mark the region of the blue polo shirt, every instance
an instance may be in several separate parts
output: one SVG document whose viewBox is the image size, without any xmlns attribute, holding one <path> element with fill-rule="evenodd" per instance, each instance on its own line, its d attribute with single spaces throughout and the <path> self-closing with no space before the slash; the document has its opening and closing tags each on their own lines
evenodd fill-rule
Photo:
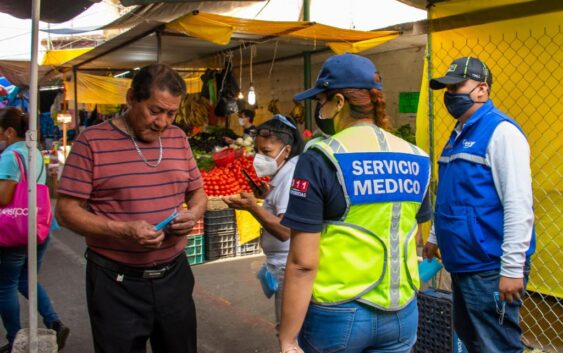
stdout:
<svg viewBox="0 0 563 353">
<path fill-rule="evenodd" d="M 20 170 L 15 156 L 14 151 L 20 154 L 23 160 L 27 172 L 28 166 L 28 149 L 24 140 L 10 145 L 0 154 L 0 180 L 9 180 L 17 182 L 21 180 Z M 46 174 L 42 156 L 40 151 L 36 148 L 37 159 L 36 157 L 37 173 L 37 183 L 42 184 L 46 184 Z"/>
<path fill-rule="evenodd" d="M 346 209 L 346 202 L 343 189 L 338 180 L 336 170 L 332 163 L 323 155 L 319 151 L 309 150 L 300 156 L 293 176 L 293 188 L 299 191 L 290 195 L 288 206 L 281 223 L 285 226 L 300 231 L 314 233 L 322 231 L 324 222 L 330 220 L 340 220 Z M 427 192 L 416 218 L 418 223 L 423 223 L 430 220 L 432 215 L 432 210 L 428 193 Z"/>
</svg>

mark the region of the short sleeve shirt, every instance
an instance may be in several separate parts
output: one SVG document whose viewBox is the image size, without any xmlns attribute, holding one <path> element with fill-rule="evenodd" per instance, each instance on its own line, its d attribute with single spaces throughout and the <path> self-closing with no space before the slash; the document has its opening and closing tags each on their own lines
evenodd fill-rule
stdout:
<svg viewBox="0 0 563 353">
<path fill-rule="evenodd" d="M 17 162 L 14 152 L 18 153 L 22 157 L 26 172 L 28 169 L 28 149 L 24 140 L 12 144 L 5 149 L 0 156 L 0 180 L 9 180 L 19 182 L 21 179 L 20 169 Z M 37 183 L 42 184 L 46 184 L 46 172 L 44 163 L 40 151 L 36 149 Z"/>
<path fill-rule="evenodd" d="M 263 208 L 273 215 L 278 216 L 286 212 L 289 199 L 289 192 L 292 182 L 293 174 L 299 157 L 294 157 L 286 162 L 270 182 L 270 191 L 264 201 Z M 281 241 L 269 233 L 264 229 L 262 234 L 261 243 L 262 248 L 267 257 L 279 256 L 285 262 L 289 248 L 290 241 Z"/>
<path fill-rule="evenodd" d="M 174 210 L 181 207 L 186 198 L 186 193 L 202 187 L 202 179 L 184 132 L 174 125 L 168 128 L 161 134 L 162 150 L 162 161 L 155 167 L 149 166 L 143 159 L 147 160 L 149 164 L 157 164 L 160 152 L 159 140 L 149 143 L 137 141 L 140 152 L 136 148 L 130 137 L 117 128 L 110 120 L 87 129 L 76 140 L 67 159 L 59 185 L 58 193 L 86 200 L 86 207 L 91 213 L 109 219 L 122 222 L 138 220 L 144 220 L 151 224 L 156 224 L 168 217 Z M 86 235 L 86 243 L 92 250 L 113 260 L 135 266 L 151 266 L 170 261 L 183 251 L 187 237 L 167 236 L 159 249 L 149 249 L 142 247 L 129 239 L 117 239 L 111 235 L 94 237 Z"/>
<path fill-rule="evenodd" d="M 289 203 L 282 222 L 284 226 L 300 231 L 314 233 L 321 232 L 325 221 L 340 219 L 346 210 L 346 202 L 343 189 L 338 179 L 334 165 L 323 155 L 319 151 L 309 150 L 302 154 L 294 172 L 293 184 L 290 191 Z M 430 220 L 432 212 L 429 197 L 427 192 L 421 207 L 416 217 L 419 224 Z"/>
</svg>

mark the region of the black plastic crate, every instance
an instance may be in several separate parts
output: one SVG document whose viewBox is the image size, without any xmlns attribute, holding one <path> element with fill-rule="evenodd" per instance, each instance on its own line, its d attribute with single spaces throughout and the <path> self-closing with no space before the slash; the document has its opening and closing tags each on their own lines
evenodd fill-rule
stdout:
<svg viewBox="0 0 563 353">
<path fill-rule="evenodd" d="M 206 233 L 204 239 L 205 237 L 205 258 L 209 261 L 218 259 L 223 258 L 232 257 L 236 256 L 236 233 L 233 229 L 232 231 L 222 231 Z"/>
<path fill-rule="evenodd" d="M 236 224 L 235 213 L 233 209 L 225 209 L 227 210 L 207 211 L 204 216 L 204 230 L 205 234 L 209 234 L 218 232 L 229 231 L 236 231 Z"/>
<path fill-rule="evenodd" d="M 237 256 L 242 256 L 249 255 L 258 254 L 262 253 L 262 250 L 260 246 L 260 238 L 251 241 L 244 244 L 240 245 L 240 239 L 238 233 L 237 234 Z"/>
<path fill-rule="evenodd" d="M 458 353 L 467 352 L 455 333 L 453 322 L 453 302 L 451 292 L 432 288 L 430 288 L 418 293 L 418 301 L 419 319 L 417 337 L 417 341 L 413 352 L 422 353 L 448 353 L 453 352 Z"/>
</svg>

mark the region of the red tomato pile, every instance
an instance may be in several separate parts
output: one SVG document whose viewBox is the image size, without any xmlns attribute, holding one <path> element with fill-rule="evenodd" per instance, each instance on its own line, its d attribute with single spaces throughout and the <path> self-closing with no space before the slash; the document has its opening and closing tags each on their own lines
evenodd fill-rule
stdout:
<svg viewBox="0 0 563 353">
<path fill-rule="evenodd" d="M 268 182 L 269 178 L 258 178 L 253 167 L 253 156 L 242 156 L 225 167 L 214 167 L 209 171 L 200 170 L 204 183 L 204 190 L 208 196 L 222 196 L 238 194 L 241 192 L 252 192 L 242 172 L 242 169 L 245 169 L 255 182 L 259 185 L 261 181 Z"/>
</svg>

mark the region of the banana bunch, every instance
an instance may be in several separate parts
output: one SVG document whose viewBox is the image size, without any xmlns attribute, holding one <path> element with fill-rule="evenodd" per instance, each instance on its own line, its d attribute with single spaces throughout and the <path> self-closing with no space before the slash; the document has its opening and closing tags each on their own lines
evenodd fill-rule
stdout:
<svg viewBox="0 0 563 353">
<path fill-rule="evenodd" d="M 304 121 L 304 105 L 301 103 L 294 100 L 294 102 L 293 100 L 294 106 L 292 110 L 289 114 L 289 116 L 293 118 L 298 124 L 302 124 Z"/>
<path fill-rule="evenodd" d="M 179 126 L 196 127 L 203 127 L 208 124 L 209 104 L 208 99 L 199 95 L 192 94 L 185 96 L 180 105 L 178 113 L 175 119 L 175 123 Z"/>
<path fill-rule="evenodd" d="M 278 106 L 279 99 L 272 99 L 268 104 L 268 111 L 275 115 L 280 113 Z"/>
</svg>

